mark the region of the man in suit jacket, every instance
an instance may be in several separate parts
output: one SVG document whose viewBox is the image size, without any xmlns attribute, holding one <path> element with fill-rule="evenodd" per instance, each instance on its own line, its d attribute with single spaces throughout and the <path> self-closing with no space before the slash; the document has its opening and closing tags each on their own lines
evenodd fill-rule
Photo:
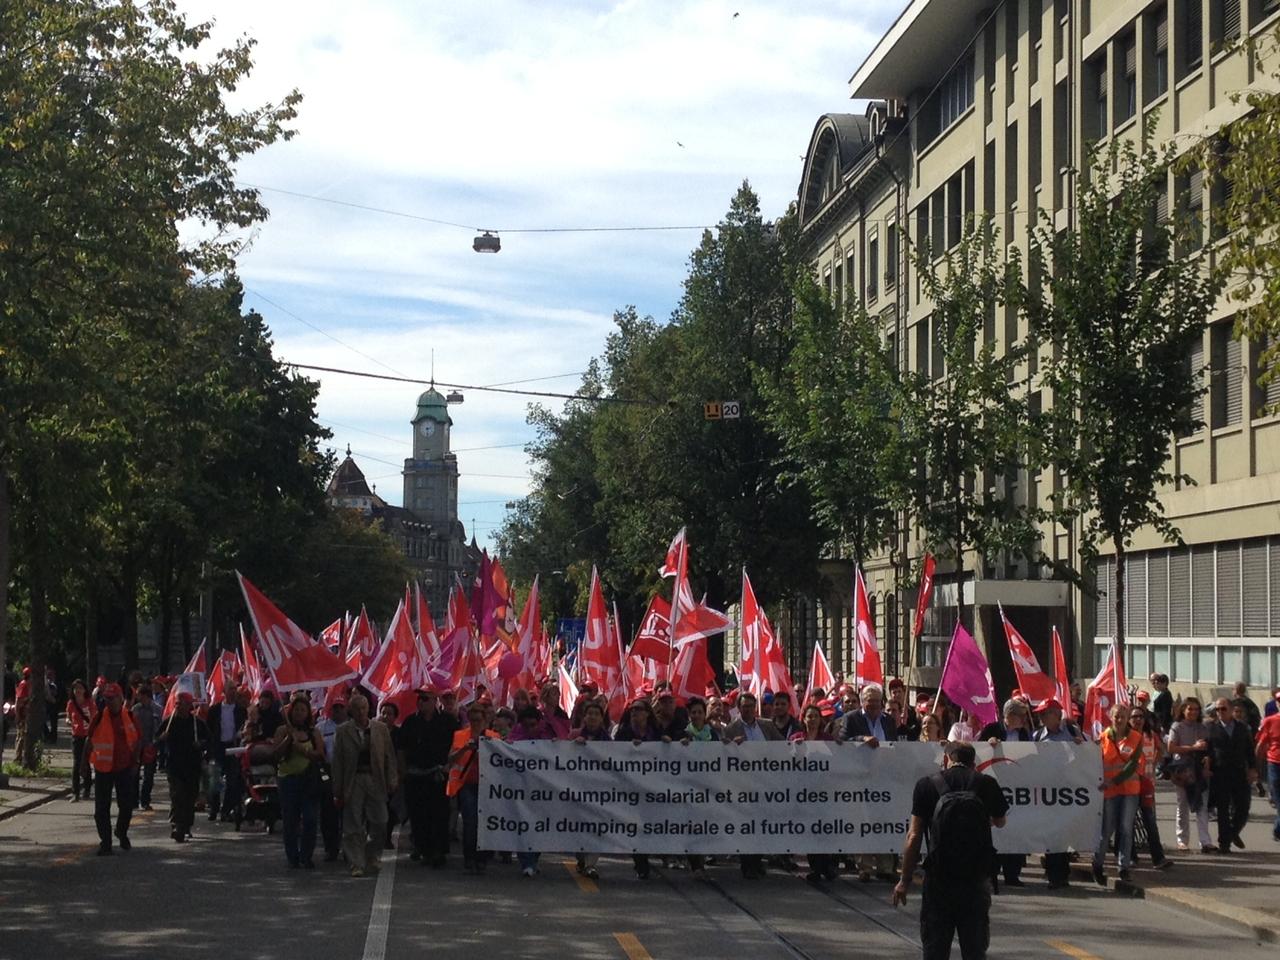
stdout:
<svg viewBox="0 0 1280 960">
<path fill-rule="evenodd" d="M 884 711 L 884 691 L 878 684 L 869 683 L 862 689 L 862 709 L 844 716 L 840 739 L 865 743 L 869 747 L 877 747 L 880 742 L 897 741 L 899 732 L 892 716 Z"/>
<path fill-rule="evenodd" d="M 239 756 L 227 756 L 226 749 L 239 745 L 241 732 L 247 720 L 247 708 L 238 702 L 238 689 L 235 683 L 229 682 L 224 685 L 223 701 L 210 706 L 206 721 L 209 737 L 209 761 L 218 768 L 212 771 L 207 798 L 208 820 L 216 820 L 221 810 L 223 820 L 230 820 L 242 794 L 242 778 Z"/>
<path fill-rule="evenodd" d="M 335 734 L 331 764 L 332 786 L 335 804 L 343 813 L 342 845 L 354 877 L 378 873 L 381 852 L 384 846 L 388 815 L 387 800 L 398 786 L 398 765 L 389 729 L 380 721 L 371 719 L 368 699 L 358 694 L 351 697 L 348 704 L 349 720 L 338 728 Z"/>
<path fill-rule="evenodd" d="M 1240 849 L 1245 846 L 1239 834 L 1249 818 L 1250 801 L 1250 783 L 1257 779 L 1257 767 L 1252 735 L 1244 708 L 1223 697 L 1217 700 L 1217 720 L 1209 725 L 1208 741 L 1212 775 L 1209 783 L 1211 804 L 1217 810 L 1219 831 L 1219 853 L 1229 853 L 1233 844 Z"/>
<path fill-rule="evenodd" d="M 740 743 L 747 741 L 776 741 L 784 739 L 771 720 L 758 718 L 758 701 L 755 695 L 750 693 L 742 693 L 738 699 L 739 719 L 732 721 L 726 726 L 722 736 L 722 741 Z"/>
</svg>

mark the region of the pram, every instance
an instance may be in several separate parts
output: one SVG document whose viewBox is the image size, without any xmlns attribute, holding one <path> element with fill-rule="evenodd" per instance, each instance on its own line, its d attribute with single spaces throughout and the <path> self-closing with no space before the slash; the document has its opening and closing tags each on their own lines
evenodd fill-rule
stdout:
<svg viewBox="0 0 1280 960">
<path fill-rule="evenodd" d="M 245 795 L 233 813 L 234 829 L 239 832 L 244 822 L 257 822 L 265 824 L 268 833 L 274 833 L 275 827 L 281 817 L 277 781 L 277 772 L 273 749 L 268 742 L 259 742 L 242 749 L 241 762 Z"/>
</svg>

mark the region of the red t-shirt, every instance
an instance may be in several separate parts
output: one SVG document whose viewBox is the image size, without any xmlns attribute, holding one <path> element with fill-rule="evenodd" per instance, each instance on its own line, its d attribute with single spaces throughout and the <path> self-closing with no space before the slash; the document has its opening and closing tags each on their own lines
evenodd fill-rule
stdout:
<svg viewBox="0 0 1280 960">
<path fill-rule="evenodd" d="M 25 719 L 29 708 L 30 694 L 30 683 L 27 679 L 23 679 L 18 683 L 15 694 L 15 712 L 19 720 Z"/>
<path fill-rule="evenodd" d="M 1259 747 L 1265 746 L 1267 762 L 1271 763 L 1280 764 L 1280 712 L 1264 718 L 1257 737 L 1257 743 Z"/>
</svg>

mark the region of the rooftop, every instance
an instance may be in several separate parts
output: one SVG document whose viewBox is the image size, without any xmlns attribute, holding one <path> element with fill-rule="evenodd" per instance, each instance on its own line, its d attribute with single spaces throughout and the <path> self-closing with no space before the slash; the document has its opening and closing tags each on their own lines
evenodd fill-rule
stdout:
<svg viewBox="0 0 1280 960">
<path fill-rule="evenodd" d="M 916 90 L 929 90 L 946 75 L 953 63 L 972 42 L 990 11 L 1001 9 L 1003 4 L 992 5 L 991 0 L 910 0 L 901 14 L 854 73 L 849 82 L 851 97 L 861 99 L 906 99 Z"/>
</svg>

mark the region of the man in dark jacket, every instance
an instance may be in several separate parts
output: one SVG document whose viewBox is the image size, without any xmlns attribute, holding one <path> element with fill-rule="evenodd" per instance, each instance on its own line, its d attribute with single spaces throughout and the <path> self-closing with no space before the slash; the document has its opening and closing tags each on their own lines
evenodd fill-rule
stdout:
<svg viewBox="0 0 1280 960">
<path fill-rule="evenodd" d="M 1248 820 L 1251 794 L 1250 784 L 1257 779 L 1256 755 L 1245 709 L 1223 697 L 1217 701 L 1217 718 L 1209 726 L 1209 753 L 1211 760 L 1210 803 L 1217 811 L 1219 830 L 1219 853 L 1228 854 L 1233 844 L 1238 848 L 1245 848 L 1239 833 Z"/>
<path fill-rule="evenodd" d="M 878 684 L 870 683 L 863 688 L 861 696 L 862 709 L 845 715 L 841 729 L 840 740 L 861 742 L 872 747 L 878 746 L 880 742 L 889 742 L 896 741 L 898 737 L 898 730 L 893 717 L 884 712 L 884 692 Z"/>
<path fill-rule="evenodd" d="M 226 749 L 240 745 L 240 733 L 247 720 L 247 709 L 238 703 L 238 689 L 234 683 L 226 683 L 223 693 L 225 699 L 209 708 L 207 724 L 209 744 L 208 756 L 213 767 L 208 798 L 209 821 L 217 820 L 221 810 L 223 820 L 230 820 L 241 795 L 241 769 L 238 757 L 227 755 Z"/>
<path fill-rule="evenodd" d="M 1026 704 L 1014 697 L 1004 703 L 1003 712 L 1003 721 L 997 721 L 989 724 L 980 731 L 978 739 L 993 745 L 1002 742 L 1029 742 L 1033 740 L 1030 712 Z M 1017 887 L 1025 885 L 1020 876 L 1021 870 L 1026 862 L 1026 856 L 1022 854 L 1000 854 L 997 860 L 1006 885 Z"/>
<path fill-rule="evenodd" d="M 208 728 L 192 711 L 194 701 L 191 693 L 183 692 L 178 694 L 174 712 L 162 725 L 155 740 L 166 745 L 168 758 L 166 767 L 171 805 L 170 821 L 172 825 L 171 837 L 176 842 L 183 843 L 190 834 L 194 820 L 195 802 L 199 786 L 202 761 L 208 747 Z"/>
<path fill-rule="evenodd" d="M 439 711 L 438 690 L 426 689 L 417 691 L 417 711 L 405 719 L 399 730 L 398 748 L 401 768 L 404 772 L 404 793 L 410 824 L 413 850 L 409 859 L 438 868 L 445 867 L 449 844 L 449 801 L 445 791 L 446 769 L 454 732 L 460 728 L 458 717 Z"/>
</svg>

